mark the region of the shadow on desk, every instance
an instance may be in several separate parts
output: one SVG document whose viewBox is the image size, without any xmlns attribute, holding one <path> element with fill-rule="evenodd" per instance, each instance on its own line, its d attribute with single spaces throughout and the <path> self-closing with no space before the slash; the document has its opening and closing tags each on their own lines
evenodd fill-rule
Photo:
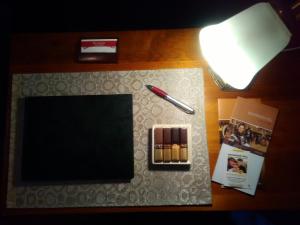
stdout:
<svg viewBox="0 0 300 225">
<path fill-rule="evenodd" d="M 294 225 L 298 224 L 299 216 L 297 212 L 284 212 L 280 211 L 276 212 L 270 212 L 266 211 L 262 212 L 245 212 L 241 211 L 239 212 L 177 212 L 171 213 L 167 212 L 149 213 L 128 213 L 112 214 L 90 215 L 74 215 L 34 216 L 30 215 L 22 216 L 4 217 L 0 218 L 0 223 L 3 225 L 8 225 L 27 224 L 32 225 L 43 224 L 47 225 L 66 224 L 79 225 L 88 224 L 92 225 L 97 224 L 129 224 L 133 225 L 138 224 L 148 225 L 161 224 L 172 224 L 177 225 L 187 224 L 191 225 L 196 224 L 206 225 L 207 224 L 212 225 L 216 224 L 241 225 L 279 225 L 283 224 L 288 225 Z"/>
</svg>

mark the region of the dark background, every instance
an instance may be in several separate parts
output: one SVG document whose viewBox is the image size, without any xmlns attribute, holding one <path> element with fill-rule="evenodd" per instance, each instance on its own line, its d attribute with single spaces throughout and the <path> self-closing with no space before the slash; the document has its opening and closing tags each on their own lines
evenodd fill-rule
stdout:
<svg viewBox="0 0 300 225">
<path fill-rule="evenodd" d="M 5 111 L 7 95 L 7 79 L 9 72 L 8 68 L 9 62 L 9 47 L 11 34 L 19 32 L 61 32 L 84 31 L 123 30 L 201 27 L 206 25 L 220 22 L 259 1 L 256 0 L 164 0 L 145 0 L 147 1 L 127 0 L 120 1 L 114 0 L 83 1 L 31 0 L 0 0 L 0 139 L 1 161 L 2 163 L 4 133 Z M 106 221 L 110 221 L 105 224 L 130 222 L 132 224 L 139 224 L 142 222 L 148 224 L 159 224 L 171 222 L 178 224 L 188 223 L 201 224 L 238 224 L 236 219 L 240 216 L 249 222 L 244 221 L 244 224 L 259 224 L 257 218 L 261 216 L 267 220 L 262 224 L 282 224 L 289 221 L 289 224 L 297 224 L 291 221 L 297 220 L 297 212 L 277 212 L 275 213 L 267 212 L 250 214 L 212 213 L 161 213 L 117 214 L 117 216 L 110 214 L 87 216 L 82 215 L 66 216 L 44 216 L 0 217 L 0 224 L 92 224 L 97 224 Z M 287 4 L 294 0 L 274 0 L 278 5 Z"/>
<path fill-rule="evenodd" d="M 199 27 L 209 23 L 220 21 L 235 14 L 256 1 L 246 0 L 183 0 L 146 0 L 148 1 L 126 0 L 121 1 L 113 0 L 84 1 L 48 0 L 24 0 L 20 1 L 14 0 L 5 0 L 1 3 L 1 14 L 5 17 L 4 23 L 10 23 L 10 30 L 14 32 L 73 31 L 90 31 L 136 29 L 163 28 Z"/>
</svg>

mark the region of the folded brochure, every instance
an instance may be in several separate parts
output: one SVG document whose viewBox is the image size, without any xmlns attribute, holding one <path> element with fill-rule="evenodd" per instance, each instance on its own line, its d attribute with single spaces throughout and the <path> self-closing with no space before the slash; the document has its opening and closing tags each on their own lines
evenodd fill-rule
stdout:
<svg viewBox="0 0 300 225">
<path fill-rule="evenodd" d="M 254 99 L 250 100 L 238 97 L 235 102 L 229 122 L 221 120 L 220 119 L 227 119 L 220 117 L 220 108 L 219 111 L 220 137 L 223 142 L 212 179 L 214 181 L 222 184 L 225 186 L 232 187 L 249 194 L 254 195 L 264 161 L 264 156 L 268 148 L 278 112 L 278 109 L 262 104 L 258 100 Z M 228 119 L 229 111 L 223 110 L 223 113 Z"/>
<path fill-rule="evenodd" d="M 264 157 L 256 154 L 254 154 L 248 151 L 242 150 L 232 146 L 226 144 L 222 144 L 218 159 L 215 168 L 213 175 L 212 180 L 216 182 L 236 189 L 248 194 L 253 195 L 255 194 L 256 188 L 259 178 L 262 166 L 264 161 Z M 239 164 L 238 160 L 242 162 L 246 168 L 245 173 L 242 169 L 236 170 L 229 170 Z M 232 157 L 234 159 L 234 163 L 230 162 Z"/>
</svg>

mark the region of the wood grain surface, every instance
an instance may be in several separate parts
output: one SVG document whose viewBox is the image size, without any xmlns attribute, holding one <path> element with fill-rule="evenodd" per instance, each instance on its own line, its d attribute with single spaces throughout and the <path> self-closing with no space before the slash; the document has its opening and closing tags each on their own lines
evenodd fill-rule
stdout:
<svg viewBox="0 0 300 225">
<path fill-rule="evenodd" d="M 266 66 L 260 72 L 248 89 L 244 91 L 228 92 L 221 91 L 214 83 L 207 71 L 207 65 L 201 57 L 198 41 L 199 29 L 191 29 L 155 30 L 112 32 L 79 33 L 15 34 L 12 38 L 10 67 L 11 73 L 40 72 L 66 72 L 112 70 L 130 70 L 147 69 L 200 67 L 204 68 L 205 92 L 205 107 L 208 144 L 211 172 L 213 171 L 220 148 L 218 132 L 217 103 L 217 98 L 242 97 L 261 98 L 263 103 L 279 108 L 279 114 L 267 155 L 266 160 L 266 169 L 263 187 L 259 189 L 254 197 L 231 189 L 221 189 L 219 184 L 212 183 L 212 192 L 213 202 L 211 206 L 147 207 L 111 208 L 20 209 L 6 209 L 6 214 L 48 214 L 116 212 L 173 211 L 244 210 L 300 209 L 300 191 L 299 187 L 300 157 L 300 74 L 299 70 L 300 60 L 300 51 L 288 52 L 282 52 Z M 83 64 L 76 61 L 78 42 L 81 37 L 119 37 L 118 64 Z"/>
</svg>

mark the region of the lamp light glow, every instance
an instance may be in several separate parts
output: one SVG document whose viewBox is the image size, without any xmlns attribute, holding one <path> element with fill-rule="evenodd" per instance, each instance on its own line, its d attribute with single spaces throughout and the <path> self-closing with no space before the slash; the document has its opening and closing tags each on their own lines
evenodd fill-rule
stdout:
<svg viewBox="0 0 300 225">
<path fill-rule="evenodd" d="M 283 49 L 285 48 L 291 38 L 291 34 L 269 3 L 258 3 L 219 24 L 206 27 L 201 30 L 199 34 L 199 40 L 202 54 L 211 69 L 222 82 L 220 82 L 236 89 L 245 89 L 249 84 L 257 73 L 262 68 Z"/>
</svg>

